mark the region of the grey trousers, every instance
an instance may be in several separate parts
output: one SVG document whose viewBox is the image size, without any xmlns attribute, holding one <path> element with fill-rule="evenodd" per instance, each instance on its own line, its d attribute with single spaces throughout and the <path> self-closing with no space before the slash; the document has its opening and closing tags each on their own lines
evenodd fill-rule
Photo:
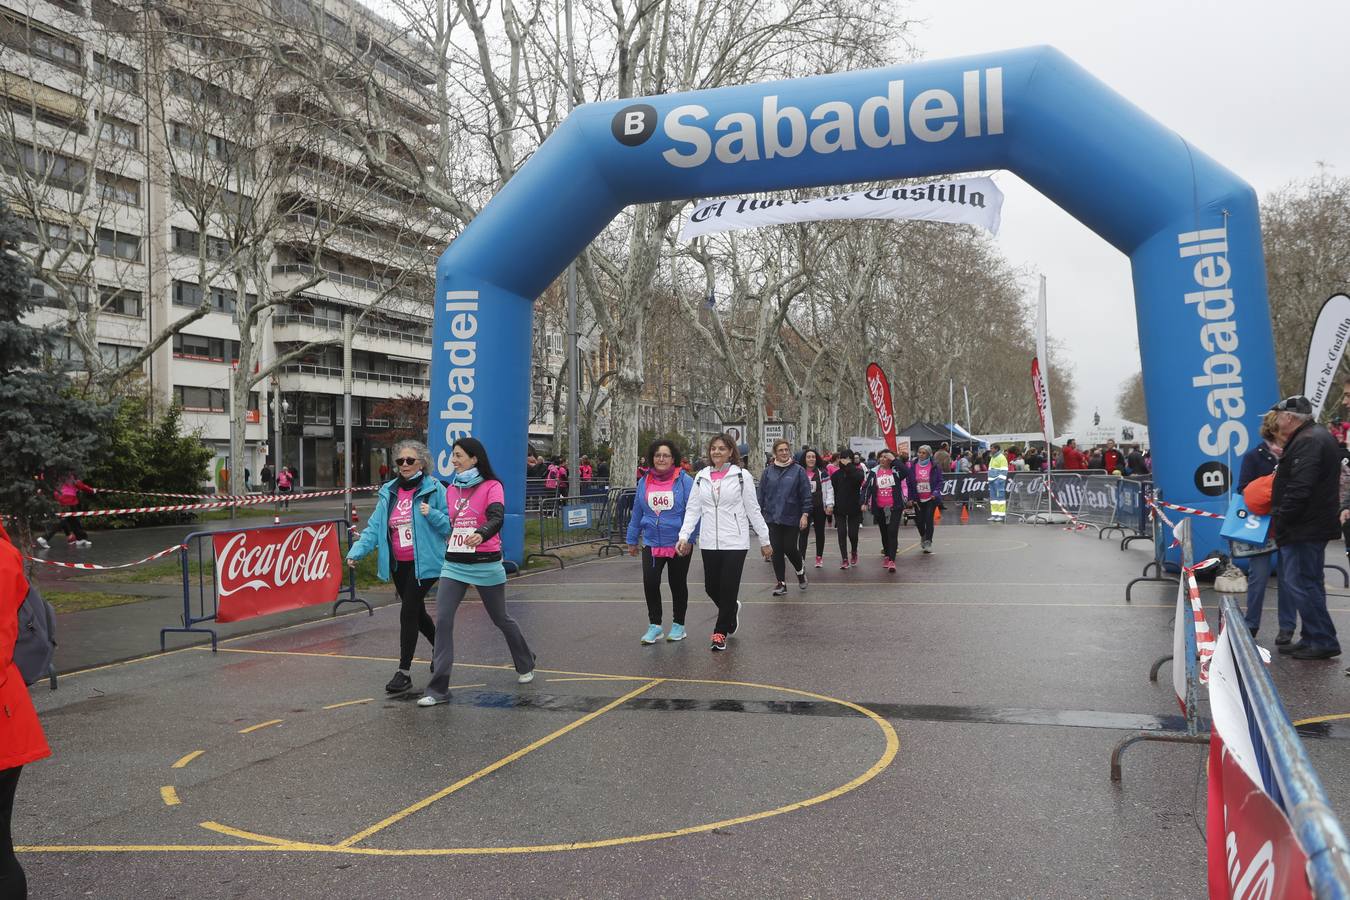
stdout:
<svg viewBox="0 0 1350 900">
<path fill-rule="evenodd" d="M 470 585 L 450 578 L 442 577 L 437 592 L 437 614 L 432 671 L 425 693 L 440 699 L 448 698 L 454 653 L 453 644 L 453 630 L 456 613 Z M 505 636 L 517 673 L 523 674 L 534 670 L 535 659 L 517 623 L 506 611 L 505 584 L 488 586 L 475 586 L 492 621 Z"/>
</svg>

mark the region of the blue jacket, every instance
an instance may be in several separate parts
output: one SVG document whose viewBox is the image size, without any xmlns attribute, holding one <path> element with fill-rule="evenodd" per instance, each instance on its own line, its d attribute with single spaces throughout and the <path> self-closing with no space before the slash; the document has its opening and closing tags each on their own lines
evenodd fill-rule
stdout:
<svg viewBox="0 0 1350 900">
<path fill-rule="evenodd" d="M 758 491 L 759 504 L 767 523 L 797 526 L 802 515 L 811 513 L 812 507 L 812 490 L 809 478 L 804 468 L 795 462 L 785 467 L 772 463 L 766 465 L 761 476 Z"/>
<path fill-rule="evenodd" d="M 1245 452 L 1241 460 L 1240 474 L 1237 486 L 1239 492 L 1243 491 L 1248 484 L 1257 478 L 1270 474 L 1275 471 L 1278 460 L 1263 440 Z"/>
<path fill-rule="evenodd" d="M 636 488 L 636 494 L 626 536 L 626 544 L 636 546 L 640 534 L 645 547 L 672 547 L 676 545 L 694 480 L 688 474 L 681 470 L 675 479 L 673 487 L 674 506 L 672 510 L 663 512 L 659 518 L 648 505 L 646 497 L 647 477 L 640 479 Z M 699 529 L 695 528 L 689 542 L 693 543 L 697 541 Z"/>
<path fill-rule="evenodd" d="M 450 530 L 445 486 L 429 474 L 424 474 L 415 494 L 412 513 L 415 573 L 419 580 L 439 578 Z M 378 576 L 386 582 L 392 578 L 393 556 L 389 530 L 389 513 L 397 497 L 398 479 L 394 479 L 382 486 L 378 495 L 378 501 L 358 539 L 347 553 L 347 560 L 358 560 L 374 549 L 378 549 Z M 429 504 L 430 510 L 424 517 L 419 508 L 423 500 Z"/>
<path fill-rule="evenodd" d="M 944 476 L 940 466 L 930 457 L 928 461 L 932 462 L 930 478 L 930 490 L 935 500 L 941 505 Z M 909 463 L 909 471 L 906 477 L 909 495 L 909 499 L 914 502 L 919 502 L 919 496 L 917 482 L 917 457 Z"/>
</svg>

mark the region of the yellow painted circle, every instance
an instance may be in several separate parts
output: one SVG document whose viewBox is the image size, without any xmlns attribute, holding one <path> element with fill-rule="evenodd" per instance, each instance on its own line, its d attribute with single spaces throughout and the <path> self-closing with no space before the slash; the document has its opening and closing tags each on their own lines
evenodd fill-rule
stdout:
<svg viewBox="0 0 1350 900">
<path fill-rule="evenodd" d="M 842 785 L 812 797 L 767 810 L 708 823 L 665 831 L 588 841 L 514 846 L 391 849 L 306 842 L 249 832 L 212 822 L 201 824 L 209 830 L 254 842 L 243 845 L 157 845 L 51 848 L 42 847 L 26 848 L 33 850 L 177 851 L 181 852 L 248 851 L 320 852 L 380 856 L 419 856 L 541 853 L 609 847 L 685 836 L 748 823 L 807 808 L 841 796 L 865 784 L 890 765 L 899 750 L 898 736 L 891 724 L 875 712 L 850 701 L 788 687 L 747 682 L 688 678 L 651 678 L 584 673 L 598 678 L 663 683 L 705 684 L 750 688 L 790 694 L 818 701 L 832 703 L 857 712 L 873 722 L 881 730 L 885 745 L 881 756 L 865 771 Z"/>
</svg>

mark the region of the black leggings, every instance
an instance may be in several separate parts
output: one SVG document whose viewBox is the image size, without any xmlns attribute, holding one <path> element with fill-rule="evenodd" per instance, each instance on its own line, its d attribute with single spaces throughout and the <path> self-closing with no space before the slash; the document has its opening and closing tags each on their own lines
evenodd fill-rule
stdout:
<svg viewBox="0 0 1350 900">
<path fill-rule="evenodd" d="M 800 531 L 798 538 L 798 551 L 804 562 L 806 555 L 810 533 L 814 529 L 816 551 L 815 556 L 822 557 L 824 553 L 824 543 L 826 516 L 822 507 L 817 506 L 811 511 L 809 527 Z"/>
<path fill-rule="evenodd" d="M 13 839 L 11 825 L 14 802 L 17 785 L 22 766 L 0 770 L 0 898 L 21 900 L 27 897 L 26 880 L 23 870 L 14 852 Z"/>
<path fill-rule="evenodd" d="M 642 552 L 643 570 L 643 586 L 648 609 L 650 624 L 660 626 L 662 621 L 661 578 L 663 568 L 666 572 L 672 598 L 672 623 L 681 625 L 685 623 L 689 594 L 687 578 L 693 555 L 668 557 L 653 557 L 650 547 L 644 547 Z"/>
<path fill-rule="evenodd" d="M 87 534 L 81 523 L 81 517 L 58 517 L 50 524 L 45 533 L 44 538 L 50 543 L 58 529 L 68 535 L 72 535 L 78 540 L 87 540 Z M 80 507 L 73 507 L 65 511 L 77 511 Z"/>
<path fill-rule="evenodd" d="M 918 501 L 916 520 L 920 541 L 932 541 L 934 532 L 934 516 L 938 502 L 937 498 L 931 498 L 926 501 Z"/>
<path fill-rule="evenodd" d="M 861 519 L 861 512 L 842 512 L 836 507 L 834 514 L 841 556 L 848 558 L 848 546 L 851 541 L 852 552 L 855 556 L 857 552 Z"/>
<path fill-rule="evenodd" d="M 703 549 L 701 553 L 704 569 L 706 593 L 719 609 L 714 633 L 729 635 L 735 633 L 738 622 L 738 593 L 747 550 L 713 550 Z"/>
<path fill-rule="evenodd" d="M 399 668 L 406 671 L 411 667 L 419 631 L 435 649 L 435 625 L 425 606 L 425 599 L 430 589 L 437 582 L 436 578 L 421 580 L 417 579 L 415 561 L 396 561 L 393 581 L 401 602 L 400 619 L 400 657 Z"/>
<path fill-rule="evenodd" d="M 876 515 L 877 522 L 882 542 L 883 556 L 887 559 L 894 561 L 897 555 L 898 541 L 898 532 L 903 515 L 903 507 L 893 507 L 886 509 L 878 508 Z"/>
<path fill-rule="evenodd" d="M 792 564 L 794 574 L 803 570 L 803 557 L 798 545 L 799 533 L 805 533 L 795 524 L 768 523 L 769 527 L 771 545 L 773 549 L 772 563 L 777 581 L 781 582 L 785 581 L 785 559 Z"/>
</svg>

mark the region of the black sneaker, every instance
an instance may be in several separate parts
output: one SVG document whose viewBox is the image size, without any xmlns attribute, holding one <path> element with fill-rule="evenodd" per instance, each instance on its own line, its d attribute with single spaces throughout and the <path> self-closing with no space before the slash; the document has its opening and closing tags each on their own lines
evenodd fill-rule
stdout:
<svg viewBox="0 0 1350 900">
<path fill-rule="evenodd" d="M 1305 641 L 1300 641 L 1297 643 L 1288 643 L 1278 646 L 1278 652 L 1282 654 L 1291 654 L 1299 650 L 1305 649 L 1307 645 Z"/>
<path fill-rule="evenodd" d="M 1278 633 L 1274 643 L 1279 646 L 1289 645 L 1292 641 L 1293 635 L 1293 630 L 1285 630 L 1281 629 Z"/>
<path fill-rule="evenodd" d="M 805 591 L 808 585 L 808 582 L 804 566 L 802 567 L 804 568 L 796 573 L 800 590 Z"/>
<path fill-rule="evenodd" d="M 409 675 L 400 670 L 391 679 L 384 688 L 389 693 L 398 693 L 406 691 L 412 686 L 412 681 Z"/>
<path fill-rule="evenodd" d="M 1306 660 L 1318 660 L 1334 658 L 1341 655 L 1341 651 L 1339 647 L 1322 647 L 1304 646 L 1294 651 L 1290 654 L 1293 659 Z"/>
<path fill-rule="evenodd" d="M 784 582 L 777 582 L 772 592 L 772 596 L 782 596 L 786 594 L 787 590 L 786 586 Z"/>
<path fill-rule="evenodd" d="M 719 633 L 714 633 L 711 638 L 711 650 L 716 651 L 725 651 L 727 648 L 726 635 Z"/>
</svg>

